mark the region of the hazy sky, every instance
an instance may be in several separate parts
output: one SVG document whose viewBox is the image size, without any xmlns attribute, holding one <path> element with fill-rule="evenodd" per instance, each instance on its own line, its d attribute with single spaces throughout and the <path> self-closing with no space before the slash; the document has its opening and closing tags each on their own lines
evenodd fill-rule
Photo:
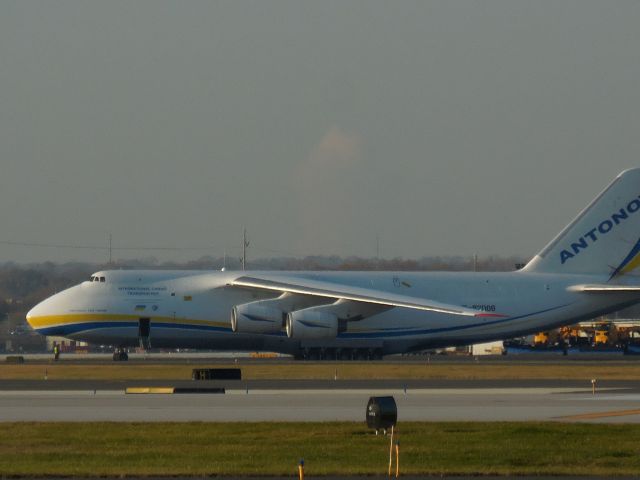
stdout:
<svg viewBox="0 0 640 480">
<path fill-rule="evenodd" d="M 375 256 L 377 234 L 382 257 L 461 254 L 533 255 L 624 168 L 640 165 L 640 2 L 588 0 L 293 1 L 93 1 L 0 1 L 0 241 L 88 245 L 105 244 L 111 232 L 114 246 L 212 246 L 207 252 L 115 252 L 118 258 L 154 255 L 162 259 L 184 259 L 205 255 L 239 254 L 243 225 L 249 229 L 252 256 L 323 254 Z M 105 252 L 0 245 L 0 261 L 105 260 Z"/>
</svg>

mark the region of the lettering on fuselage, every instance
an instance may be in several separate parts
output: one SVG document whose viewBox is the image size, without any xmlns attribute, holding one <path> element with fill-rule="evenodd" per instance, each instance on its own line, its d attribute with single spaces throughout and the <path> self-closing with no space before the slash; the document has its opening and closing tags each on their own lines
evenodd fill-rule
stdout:
<svg viewBox="0 0 640 480">
<path fill-rule="evenodd" d="M 596 226 L 588 231 L 582 236 L 570 244 L 569 248 L 563 249 L 560 253 L 560 258 L 561 264 L 574 257 L 594 243 L 597 242 L 600 237 L 609 233 L 618 225 L 628 219 L 631 215 L 640 210 L 640 197 L 628 203 L 626 207 L 620 208 L 620 210 L 615 212 L 608 218 L 602 221 Z"/>
<path fill-rule="evenodd" d="M 155 287 L 123 286 L 118 288 L 118 290 L 131 296 L 157 296 L 161 293 L 166 291 L 168 287 Z"/>
<path fill-rule="evenodd" d="M 463 307 L 472 309 L 484 312 L 495 312 L 497 307 L 493 304 L 473 304 L 471 305 L 462 305 Z"/>
</svg>

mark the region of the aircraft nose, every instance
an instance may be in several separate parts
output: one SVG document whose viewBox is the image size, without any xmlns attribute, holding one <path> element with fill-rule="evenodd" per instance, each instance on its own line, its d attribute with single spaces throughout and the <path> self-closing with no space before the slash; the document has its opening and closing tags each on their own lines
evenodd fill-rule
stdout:
<svg viewBox="0 0 640 480">
<path fill-rule="evenodd" d="M 55 317 L 65 313 L 65 301 L 70 289 L 51 296 L 40 302 L 28 311 L 26 315 L 26 320 L 35 331 L 45 327 Z"/>
<path fill-rule="evenodd" d="M 34 318 L 36 309 L 39 304 L 29 310 L 26 315 L 26 319 L 27 323 L 33 327 L 33 326 L 31 323 L 32 318 Z"/>
<path fill-rule="evenodd" d="M 40 302 L 30 309 L 26 315 L 26 320 L 32 328 L 40 333 L 49 332 L 52 325 L 57 325 L 69 312 L 69 308 L 74 305 L 78 306 L 78 299 L 77 292 L 82 289 L 82 285 L 78 285 L 62 291 L 51 296 Z"/>
<path fill-rule="evenodd" d="M 37 304 L 27 312 L 26 316 L 26 320 L 29 325 L 35 330 L 37 330 L 39 325 L 38 319 L 50 314 L 49 311 L 48 305 L 50 305 L 50 298 L 49 298 L 42 301 Z"/>
</svg>

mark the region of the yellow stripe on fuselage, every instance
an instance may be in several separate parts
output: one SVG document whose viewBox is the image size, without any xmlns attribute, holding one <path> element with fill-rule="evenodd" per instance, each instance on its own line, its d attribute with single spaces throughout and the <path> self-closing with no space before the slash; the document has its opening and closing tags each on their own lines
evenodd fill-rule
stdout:
<svg viewBox="0 0 640 480">
<path fill-rule="evenodd" d="M 72 314 L 54 315 L 45 316 L 29 317 L 28 321 L 35 330 L 48 327 L 73 324 L 99 322 L 106 322 L 121 323 L 125 322 L 138 321 L 140 317 L 139 315 L 120 314 L 91 314 L 76 313 Z M 166 323 L 190 325 L 198 325 L 219 327 L 226 328 L 230 326 L 228 322 L 221 322 L 183 318 L 178 318 L 162 316 L 148 317 L 152 323 Z"/>
<path fill-rule="evenodd" d="M 49 315 L 45 316 L 29 317 L 28 321 L 34 329 L 51 327 L 53 326 L 102 321 L 121 322 L 138 320 L 139 316 L 129 315 L 99 314 L 65 314 L 61 315 Z"/>
</svg>

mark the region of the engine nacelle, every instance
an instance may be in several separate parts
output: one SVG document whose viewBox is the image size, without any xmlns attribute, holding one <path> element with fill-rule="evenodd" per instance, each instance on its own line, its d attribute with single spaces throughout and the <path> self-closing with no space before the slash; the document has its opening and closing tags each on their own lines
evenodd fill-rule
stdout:
<svg viewBox="0 0 640 480">
<path fill-rule="evenodd" d="M 287 315 L 285 324 L 287 336 L 293 339 L 322 339 L 335 338 L 337 335 L 339 322 L 335 314 L 312 308 L 291 312 Z"/>
<path fill-rule="evenodd" d="M 260 301 L 234 306 L 231 313 L 231 327 L 233 332 L 242 333 L 265 334 L 275 334 L 281 331 L 283 324 L 283 313 L 280 309 L 261 304 Z"/>
</svg>

